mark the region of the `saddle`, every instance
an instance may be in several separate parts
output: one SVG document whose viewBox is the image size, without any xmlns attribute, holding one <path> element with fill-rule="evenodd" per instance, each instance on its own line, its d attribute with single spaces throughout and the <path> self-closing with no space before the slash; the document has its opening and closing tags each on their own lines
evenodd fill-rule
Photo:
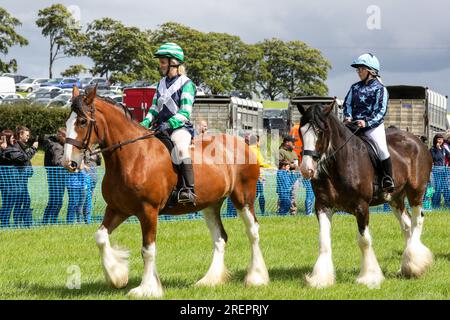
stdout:
<svg viewBox="0 0 450 320">
<path fill-rule="evenodd" d="M 179 195 L 182 190 L 186 188 L 186 184 L 181 173 L 180 165 L 175 164 L 172 162 L 173 167 L 174 167 L 177 174 L 178 179 L 177 184 L 172 191 L 170 196 L 165 207 L 166 208 L 172 208 L 179 204 Z M 172 141 L 168 135 L 160 132 L 155 135 L 156 139 L 157 138 L 163 143 L 168 150 L 171 156 L 173 148 L 175 147 Z"/>
<path fill-rule="evenodd" d="M 376 176 L 373 183 L 373 188 L 374 200 L 377 200 L 378 197 L 384 198 L 384 193 L 381 187 L 382 180 L 384 176 L 384 173 L 379 155 L 379 151 L 377 146 L 373 140 L 368 137 L 364 135 L 362 131 L 358 130 L 359 127 L 355 123 L 350 123 L 345 125 L 358 137 L 364 142 L 367 148 L 369 157 L 371 161 L 373 167 L 375 171 Z"/>
</svg>

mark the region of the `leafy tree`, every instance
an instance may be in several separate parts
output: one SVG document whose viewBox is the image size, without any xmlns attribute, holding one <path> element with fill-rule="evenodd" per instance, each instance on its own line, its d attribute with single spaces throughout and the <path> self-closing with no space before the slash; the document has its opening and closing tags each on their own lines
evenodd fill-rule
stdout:
<svg viewBox="0 0 450 320">
<path fill-rule="evenodd" d="M 72 15 L 64 5 L 60 4 L 54 4 L 49 7 L 39 10 L 38 17 L 35 24 L 40 28 L 42 28 L 42 33 L 44 36 L 49 38 L 50 45 L 49 56 L 49 78 L 52 78 L 53 74 L 52 71 L 55 60 L 68 55 L 77 55 L 81 54 L 76 48 L 83 39 L 80 29 Z"/>
<path fill-rule="evenodd" d="M 151 45 L 149 33 L 141 30 L 135 27 L 130 27 L 124 26 L 121 22 L 108 18 L 95 20 L 88 25 L 85 35 L 86 39 L 84 47 L 82 51 L 87 56 L 92 59 L 94 65 L 91 71 L 94 75 L 105 76 L 113 81 L 123 81 L 128 82 L 133 80 L 142 79 L 156 81 L 159 77 L 157 63 L 151 55 L 155 48 Z"/>
<path fill-rule="evenodd" d="M 328 70 L 332 67 L 329 63 L 321 54 L 319 50 L 310 48 L 302 42 L 298 41 L 292 41 L 286 43 L 279 39 L 274 38 L 258 43 L 256 46 L 262 50 L 263 56 L 259 63 L 256 77 L 256 81 L 261 91 L 262 96 L 271 100 L 283 97 L 288 98 L 300 95 L 327 95 L 328 89 L 324 82 L 327 78 Z"/>
<path fill-rule="evenodd" d="M 61 72 L 61 76 L 66 77 L 78 77 L 80 73 L 85 73 L 88 69 L 87 67 L 81 64 L 76 64 L 78 65 L 72 65 L 67 69 L 65 71 Z"/>
<path fill-rule="evenodd" d="M 28 45 L 28 40 L 22 36 L 15 32 L 15 28 L 21 25 L 21 22 L 17 19 L 13 17 L 4 9 L 0 7 L 0 54 L 7 55 L 11 46 L 18 45 L 23 46 Z M 3 62 L 5 61 L 0 60 L 0 72 L 17 72 L 17 62 L 14 58 L 9 61 Z"/>
</svg>

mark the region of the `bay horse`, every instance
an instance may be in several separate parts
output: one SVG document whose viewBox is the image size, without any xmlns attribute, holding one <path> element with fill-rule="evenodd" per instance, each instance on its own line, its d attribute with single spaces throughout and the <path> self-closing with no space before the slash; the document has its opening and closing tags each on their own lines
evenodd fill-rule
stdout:
<svg viewBox="0 0 450 320">
<path fill-rule="evenodd" d="M 176 215 L 203 210 L 204 217 L 213 242 L 213 260 L 205 276 L 195 284 L 201 286 L 215 286 L 226 282 L 230 275 L 223 260 L 227 238 L 220 216 L 220 209 L 226 197 L 230 197 L 245 225 L 247 235 L 251 245 L 251 260 L 244 282 L 248 286 L 268 285 L 269 275 L 259 245 L 259 225 L 255 216 L 254 205 L 259 168 L 256 158 L 242 138 L 233 136 L 221 135 L 206 138 L 194 139 L 195 145 L 191 150 L 194 167 L 196 199 L 196 206 L 178 204 L 168 209 L 167 202 L 178 180 L 177 172 L 172 162 L 172 157 L 165 145 L 149 131 L 134 121 L 126 108 L 115 105 L 107 100 L 96 96 L 96 87 L 82 95 L 74 86 L 70 116 L 66 122 L 67 136 L 64 152 L 65 167 L 70 171 L 80 171 L 87 150 L 91 150 L 96 143 L 100 146 L 105 162 L 105 173 L 102 183 L 102 193 L 107 205 L 104 214 L 103 222 L 95 234 L 95 240 L 100 252 L 105 276 L 108 283 L 117 288 L 125 287 L 128 282 L 128 267 L 127 263 L 128 251 L 110 246 L 109 234 L 130 216 L 136 216 L 140 223 L 142 234 L 142 254 L 144 265 L 144 270 L 141 284 L 129 292 L 129 296 L 138 298 L 163 296 L 163 290 L 156 268 L 156 239 L 158 215 L 162 213 Z M 227 159 L 218 160 L 222 154 Z"/>
<path fill-rule="evenodd" d="M 297 106 L 301 114 L 300 133 L 303 139 L 304 149 L 303 161 L 300 169 L 304 178 L 311 179 L 314 192 L 316 196 L 315 208 L 320 227 L 319 236 L 319 255 L 312 273 L 306 276 L 307 285 L 318 288 L 327 287 L 334 284 L 335 276 L 331 248 L 331 221 L 334 210 L 343 210 L 356 216 L 358 228 L 358 244 L 362 254 L 361 270 L 356 282 L 372 288 L 378 288 L 384 279 L 383 275 L 372 247 L 372 241 L 369 231 L 369 207 L 383 203 L 387 200 L 400 224 L 405 241 L 405 249 L 403 253 L 400 272 L 402 276 L 413 277 L 421 276 L 432 263 L 433 257 L 431 252 L 421 241 L 424 216 L 422 209 L 422 201 L 430 176 L 432 165 L 432 158 L 426 146 L 413 134 L 390 127 L 386 132 L 387 142 L 393 165 L 393 178 L 395 182 L 395 191 L 390 195 L 374 193 L 373 185 L 377 175 L 370 159 L 366 144 L 350 130 L 331 112 L 335 102 L 323 107 L 318 105 L 305 109 L 302 105 Z M 405 206 L 405 196 L 413 210 L 410 215 Z"/>
</svg>

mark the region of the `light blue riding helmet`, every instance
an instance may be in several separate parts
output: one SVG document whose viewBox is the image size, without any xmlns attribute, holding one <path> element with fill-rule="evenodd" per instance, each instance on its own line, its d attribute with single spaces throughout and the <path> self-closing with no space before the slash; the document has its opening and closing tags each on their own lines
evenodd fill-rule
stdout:
<svg viewBox="0 0 450 320">
<path fill-rule="evenodd" d="M 369 68 L 378 72 L 380 71 L 380 65 L 379 61 L 373 54 L 369 53 L 365 53 L 357 58 L 351 65 L 352 67 L 357 68 L 361 66 L 365 66 Z"/>
</svg>

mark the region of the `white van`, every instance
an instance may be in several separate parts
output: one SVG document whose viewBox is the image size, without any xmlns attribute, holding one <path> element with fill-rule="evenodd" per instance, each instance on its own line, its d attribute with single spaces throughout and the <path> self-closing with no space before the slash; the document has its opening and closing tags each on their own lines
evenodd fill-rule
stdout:
<svg viewBox="0 0 450 320">
<path fill-rule="evenodd" d="M 1 95 L 14 94 L 16 93 L 16 88 L 15 83 L 13 78 L 7 77 L 0 77 L 0 93 Z"/>
</svg>

